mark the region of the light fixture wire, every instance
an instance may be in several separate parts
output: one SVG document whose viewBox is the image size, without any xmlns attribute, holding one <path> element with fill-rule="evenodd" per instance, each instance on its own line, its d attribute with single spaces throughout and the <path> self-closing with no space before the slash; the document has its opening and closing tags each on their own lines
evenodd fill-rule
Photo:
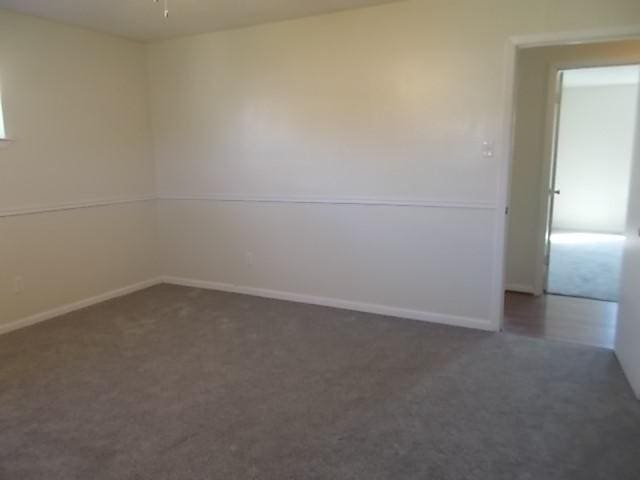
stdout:
<svg viewBox="0 0 640 480">
<path fill-rule="evenodd" d="M 163 12 L 164 18 L 169 18 L 169 0 L 164 0 L 164 8 Z M 155 4 L 156 3 L 159 3 L 159 0 L 153 0 Z"/>
</svg>

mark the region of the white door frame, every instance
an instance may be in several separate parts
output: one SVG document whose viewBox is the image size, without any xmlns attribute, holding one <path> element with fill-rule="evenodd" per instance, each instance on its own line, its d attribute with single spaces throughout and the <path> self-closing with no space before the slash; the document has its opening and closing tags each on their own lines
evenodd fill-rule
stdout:
<svg viewBox="0 0 640 480">
<path fill-rule="evenodd" d="M 552 228 L 554 212 L 558 147 L 563 88 L 561 69 L 558 65 L 554 65 L 550 68 L 549 77 L 548 94 L 545 118 L 544 146 L 541 170 L 540 200 L 539 236 L 536 248 L 536 257 L 534 291 L 535 295 L 544 295 L 548 282 L 550 259 L 550 239 Z"/>
<path fill-rule="evenodd" d="M 495 256 L 497 262 L 493 285 L 492 313 L 491 311 L 492 322 L 495 330 L 502 330 L 504 323 L 504 302 L 506 283 L 506 254 L 508 222 L 506 212 L 509 204 L 510 186 L 513 158 L 515 123 L 516 65 L 517 52 L 521 49 L 526 48 L 548 46 L 558 46 L 585 43 L 598 43 L 603 42 L 636 39 L 640 38 L 640 25 L 627 27 L 557 33 L 550 33 L 511 37 L 504 46 L 505 65 L 503 83 L 503 120 L 498 144 L 501 166 L 499 175 L 498 198 L 496 214 Z"/>
</svg>

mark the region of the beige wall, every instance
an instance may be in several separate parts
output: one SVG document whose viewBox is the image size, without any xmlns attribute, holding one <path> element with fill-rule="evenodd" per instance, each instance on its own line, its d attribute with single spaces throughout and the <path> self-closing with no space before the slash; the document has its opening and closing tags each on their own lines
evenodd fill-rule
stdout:
<svg viewBox="0 0 640 480">
<path fill-rule="evenodd" d="M 543 183 L 548 180 L 548 153 L 545 149 L 545 140 L 550 78 L 552 67 L 566 67 L 593 64 L 610 64 L 640 61 L 640 40 L 602 44 L 531 48 L 521 50 L 518 56 L 517 72 L 518 80 L 516 103 L 516 115 L 510 201 L 510 209 L 507 248 L 507 268 L 506 277 L 508 289 L 534 291 L 542 289 L 542 252 L 545 223 L 542 202 Z"/>
<path fill-rule="evenodd" d="M 330 304 L 415 318 L 485 328 L 490 312 L 485 287 L 477 284 L 477 275 L 465 275 L 453 268 L 442 268 L 446 264 L 466 265 L 468 272 L 491 271 L 491 258 L 481 254 L 492 246 L 491 224 L 494 213 L 490 210 L 474 211 L 462 209 L 422 208 L 351 205 L 191 201 L 163 201 L 159 202 L 161 250 L 166 274 L 179 278 L 216 282 L 213 286 L 226 289 L 245 288 L 247 292 L 294 298 L 314 303 Z M 466 231 L 475 230 L 475 245 L 470 247 L 466 241 Z"/>
<path fill-rule="evenodd" d="M 625 230 L 635 129 L 638 85 L 608 85 L 588 87 L 583 86 L 564 88 L 562 96 L 556 172 L 556 188 L 562 192 L 554 200 L 553 228 L 558 230 L 622 234 Z"/>
<path fill-rule="evenodd" d="M 504 151 L 483 158 L 482 141 L 499 143 L 505 93 L 505 47 L 509 36 L 640 24 L 640 4 L 631 0 L 544 0 L 536 3 L 522 0 L 414 0 L 377 7 L 157 43 L 145 47 L 112 37 L 4 12 L 0 12 L 0 71 L 8 134 L 17 141 L 0 152 L 0 199 L 3 258 L 0 273 L 0 317 L 5 323 L 153 277 L 158 274 L 329 301 L 421 318 L 488 328 L 497 328 L 495 269 L 500 236 L 499 179 L 505 167 Z M 161 269 L 155 269 L 155 203 L 137 201 L 153 193 L 156 179 L 159 202 Z M 57 212 L 23 214 L 64 204 L 88 204 L 121 200 L 130 203 Z M 147 97 L 149 87 L 155 166 L 148 148 Z M 11 293 L 16 275 L 24 278 L 25 291 L 18 295 Z"/>
<path fill-rule="evenodd" d="M 127 201 L 154 196 L 154 170 L 150 141 L 144 47 L 133 42 L 0 10 L 0 81 L 7 135 L 16 141 L 0 150 L 0 330 L 15 321 L 155 277 L 155 205 L 153 201 L 140 201 L 96 208 L 89 207 L 94 202 Z M 36 212 L 65 205 L 90 205 L 82 209 L 43 213 Z M 16 277 L 22 278 L 24 292 L 14 293 Z"/>
<path fill-rule="evenodd" d="M 634 1 L 421 1 L 415 0 L 361 10 L 156 43 L 149 46 L 152 114 L 159 194 L 166 199 L 159 204 L 162 252 L 165 274 L 221 284 L 310 296 L 319 296 L 415 311 L 425 318 L 462 315 L 471 324 L 497 328 L 496 246 L 500 236 L 499 181 L 505 162 L 501 151 L 491 158 L 481 156 L 482 141 L 499 143 L 504 103 L 505 47 L 509 36 L 640 23 L 640 4 Z M 369 203 L 411 203 L 393 208 Z M 365 198 L 363 206 L 344 205 Z"/>
</svg>

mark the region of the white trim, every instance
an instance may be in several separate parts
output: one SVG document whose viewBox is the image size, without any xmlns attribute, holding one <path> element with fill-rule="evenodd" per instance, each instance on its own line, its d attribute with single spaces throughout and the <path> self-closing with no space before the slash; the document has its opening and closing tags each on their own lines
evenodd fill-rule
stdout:
<svg viewBox="0 0 640 480">
<path fill-rule="evenodd" d="M 271 203 L 294 204 L 317 204 L 342 205 L 415 207 L 430 208 L 446 208 L 484 210 L 492 210 L 496 208 L 495 203 L 483 202 L 462 202 L 408 199 L 392 199 L 369 197 L 355 197 L 351 198 L 329 197 L 261 196 L 211 194 L 209 195 L 161 195 L 157 197 L 153 195 L 148 195 L 90 200 L 47 205 L 35 205 L 0 209 L 0 218 L 30 215 L 115 205 L 158 200 L 229 202 L 244 203 Z"/>
<path fill-rule="evenodd" d="M 636 39 L 640 33 L 640 25 L 630 25 L 627 26 L 575 31 L 568 31 L 552 33 L 545 33 L 516 36 L 510 37 L 510 43 L 517 47 L 526 48 L 580 44 L 595 43 Z"/>
<path fill-rule="evenodd" d="M 350 205 L 377 206 L 418 207 L 492 210 L 496 208 L 496 203 L 484 202 L 447 201 L 437 200 L 415 199 L 400 199 L 377 197 L 335 197 L 291 196 L 263 196 L 216 194 L 190 195 L 179 194 L 161 194 L 156 197 L 160 200 L 193 201 L 227 202 L 250 203 L 268 203 Z"/>
<path fill-rule="evenodd" d="M 71 312 L 97 304 L 108 300 L 126 295 L 161 283 L 161 278 L 155 278 L 121 288 L 97 295 L 80 301 L 65 305 L 21 319 L 4 324 L 0 324 L 0 335 L 45 321 Z"/>
<path fill-rule="evenodd" d="M 536 295 L 536 290 L 533 286 L 529 285 L 519 284 L 514 284 L 510 283 L 506 285 L 505 289 L 508 291 L 520 293 L 524 293 L 534 295 Z"/>
<path fill-rule="evenodd" d="M 6 217 L 30 215 L 79 209 L 100 207 L 107 206 L 150 201 L 156 200 L 154 195 L 144 195 L 138 196 L 114 198 L 91 200 L 64 203 L 48 205 L 37 205 L 0 209 L 0 218 Z"/>
<path fill-rule="evenodd" d="M 492 210 L 496 208 L 495 203 L 483 202 L 460 202 L 411 199 L 390 199 L 370 197 L 362 198 L 358 197 L 350 198 L 328 197 L 290 197 L 282 196 L 264 197 L 260 196 L 211 194 L 212 195 L 161 195 L 157 197 L 153 195 L 147 195 L 128 197 L 100 199 L 47 205 L 35 205 L 0 209 L 0 218 L 38 214 L 132 203 L 159 200 L 199 201 L 250 203 L 316 204 L 379 206 L 442 208 Z"/>
<path fill-rule="evenodd" d="M 163 283 L 257 296 L 261 297 L 350 310 L 428 322 L 489 331 L 495 331 L 494 325 L 489 321 L 484 319 L 443 314 L 361 302 L 350 301 L 346 300 L 252 287 L 248 287 L 225 283 L 182 278 L 170 276 L 164 276 L 151 279 L 101 294 L 4 324 L 0 324 L 0 335 L 39 323 L 109 300 L 136 292 Z"/>
<path fill-rule="evenodd" d="M 513 142 L 515 115 L 514 108 L 516 91 L 515 87 L 516 61 L 516 45 L 508 41 L 503 52 L 505 65 L 502 79 L 503 101 L 503 115 L 498 145 L 496 152 L 500 159 L 499 168 L 498 193 L 497 191 L 498 204 L 495 220 L 494 249 L 494 256 L 497 260 L 494 271 L 492 282 L 491 321 L 495 330 L 502 330 L 504 326 L 504 306 L 506 274 L 506 257 L 508 226 L 509 218 L 507 213 L 510 200 L 510 182 L 513 152 Z"/>
<path fill-rule="evenodd" d="M 535 227 L 535 243 L 534 288 L 536 292 L 542 293 L 546 287 L 548 274 L 548 267 L 545 262 L 548 244 L 547 227 L 551 226 L 553 210 L 551 203 L 553 200 L 550 191 L 553 187 L 554 173 L 557 133 L 557 128 L 559 120 L 561 102 L 557 102 L 558 96 L 562 94 L 559 83 L 558 71 L 553 63 L 549 69 L 547 81 L 547 96 L 546 100 L 542 150 L 543 154 L 539 167 L 540 181 L 537 203 L 538 203 L 538 218 Z"/>
<path fill-rule="evenodd" d="M 361 302 L 282 291 L 237 285 L 226 283 L 184 278 L 169 276 L 162 277 L 163 283 L 220 291 L 236 293 L 281 300 L 343 309 L 383 315 L 428 322 L 476 329 L 488 331 L 496 331 L 495 327 L 489 320 L 483 319 L 443 314 Z"/>
</svg>

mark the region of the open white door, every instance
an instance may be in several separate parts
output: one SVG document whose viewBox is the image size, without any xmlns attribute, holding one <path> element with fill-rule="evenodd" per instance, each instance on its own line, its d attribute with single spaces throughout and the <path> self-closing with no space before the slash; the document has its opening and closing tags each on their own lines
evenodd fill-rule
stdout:
<svg viewBox="0 0 640 480">
<path fill-rule="evenodd" d="M 553 127 L 551 142 L 551 158 L 549 182 L 547 189 L 545 202 L 546 206 L 546 214 L 545 235 L 544 258 L 542 288 L 539 293 L 545 293 L 547 289 L 549 273 L 551 249 L 551 237 L 552 233 L 554 208 L 556 195 L 560 193 L 556 188 L 556 180 L 558 156 L 558 149 L 560 125 L 564 79 L 564 73 L 562 70 L 557 73 L 557 80 L 555 85 L 554 100 Z"/>
<path fill-rule="evenodd" d="M 630 382 L 636 394 L 640 399 L 640 95 L 638 95 L 638 114 L 636 118 L 636 131 L 634 151 L 634 161 L 632 172 L 627 221 L 625 254 L 624 254 L 616 345 L 615 351 Z"/>
</svg>

